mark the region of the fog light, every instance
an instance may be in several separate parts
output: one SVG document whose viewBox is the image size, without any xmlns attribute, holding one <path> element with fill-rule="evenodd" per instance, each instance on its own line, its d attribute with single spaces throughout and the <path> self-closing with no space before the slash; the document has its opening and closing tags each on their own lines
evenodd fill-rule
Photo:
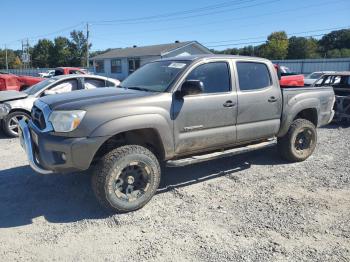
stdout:
<svg viewBox="0 0 350 262">
<path fill-rule="evenodd" d="M 63 153 L 61 155 L 62 160 L 65 161 L 67 160 L 66 155 L 67 154 Z"/>
</svg>

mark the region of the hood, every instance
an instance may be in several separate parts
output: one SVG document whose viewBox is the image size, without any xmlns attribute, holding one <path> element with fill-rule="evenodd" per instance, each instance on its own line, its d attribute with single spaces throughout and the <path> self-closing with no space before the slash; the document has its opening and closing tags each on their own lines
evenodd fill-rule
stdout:
<svg viewBox="0 0 350 262">
<path fill-rule="evenodd" d="M 47 96 L 40 99 L 43 102 L 49 105 L 52 110 L 72 110 L 85 109 L 90 106 L 93 106 L 99 104 L 128 99 L 140 97 L 144 97 L 149 96 L 157 93 L 139 91 L 133 90 L 126 90 L 122 88 L 96 88 L 98 89 L 82 90 L 60 94 Z"/>
<path fill-rule="evenodd" d="M 0 94 L 0 102 L 5 102 L 15 100 L 26 98 L 29 95 L 23 92 L 15 91 L 1 91 Z"/>
</svg>

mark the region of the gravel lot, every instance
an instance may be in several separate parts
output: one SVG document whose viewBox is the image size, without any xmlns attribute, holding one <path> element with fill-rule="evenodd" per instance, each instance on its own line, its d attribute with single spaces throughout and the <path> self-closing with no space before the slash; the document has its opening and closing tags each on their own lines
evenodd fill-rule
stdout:
<svg viewBox="0 0 350 262">
<path fill-rule="evenodd" d="M 158 193 L 147 206 L 136 212 L 120 215 L 107 214 L 99 207 L 90 188 L 90 177 L 86 174 L 53 175 L 45 176 L 35 175 L 28 166 L 23 152 L 16 139 L 8 139 L 0 136 L 0 261 L 34 260 L 39 261 L 55 260 L 74 261 L 86 260 L 105 261 L 142 261 L 148 259 L 152 261 L 247 261 L 350 261 L 350 127 L 329 126 L 319 130 L 319 143 L 313 156 L 303 163 L 290 164 L 280 160 L 275 148 L 271 148 L 233 157 L 182 168 L 167 169 Z"/>
</svg>

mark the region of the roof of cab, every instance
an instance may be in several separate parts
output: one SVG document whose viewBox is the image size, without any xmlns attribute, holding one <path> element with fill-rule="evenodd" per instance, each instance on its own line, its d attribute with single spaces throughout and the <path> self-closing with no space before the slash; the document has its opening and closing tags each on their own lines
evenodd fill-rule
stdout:
<svg viewBox="0 0 350 262">
<path fill-rule="evenodd" d="M 350 76 L 350 71 L 338 71 L 340 72 L 325 73 L 323 76 Z"/>
<path fill-rule="evenodd" d="M 104 76 L 97 75 L 83 74 L 70 74 L 68 75 L 62 75 L 54 76 L 51 78 L 47 78 L 50 79 L 55 79 L 59 80 L 63 79 L 78 78 L 80 77 L 85 78 L 90 78 L 107 79 L 112 79 Z"/>
<path fill-rule="evenodd" d="M 248 56 L 229 55 L 221 54 L 203 54 L 199 55 L 181 56 L 174 57 L 164 58 L 155 61 L 193 61 L 201 59 L 226 59 L 234 59 L 239 60 L 237 59 L 250 60 L 269 61 L 270 63 L 270 60 L 264 58 Z"/>
</svg>

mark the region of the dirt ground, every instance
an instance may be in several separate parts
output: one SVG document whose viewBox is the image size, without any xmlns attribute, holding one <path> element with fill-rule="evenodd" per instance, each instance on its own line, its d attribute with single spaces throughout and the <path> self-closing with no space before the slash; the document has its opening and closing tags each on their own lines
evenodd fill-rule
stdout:
<svg viewBox="0 0 350 262">
<path fill-rule="evenodd" d="M 319 129 L 319 142 L 314 155 L 305 162 L 292 164 L 282 161 L 274 148 L 181 168 L 166 169 L 158 194 L 141 210 L 131 213 L 119 215 L 108 214 L 100 208 L 90 188 L 90 177 L 86 174 L 51 175 L 45 176 L 36 175 L 29 167 L 17 139 L 0 138 L 0 261 L 46 261 L 50 260 L 73 261 L 214 261 L 350 261 L 350 127 L 333 126 Z"/>
</svg>

